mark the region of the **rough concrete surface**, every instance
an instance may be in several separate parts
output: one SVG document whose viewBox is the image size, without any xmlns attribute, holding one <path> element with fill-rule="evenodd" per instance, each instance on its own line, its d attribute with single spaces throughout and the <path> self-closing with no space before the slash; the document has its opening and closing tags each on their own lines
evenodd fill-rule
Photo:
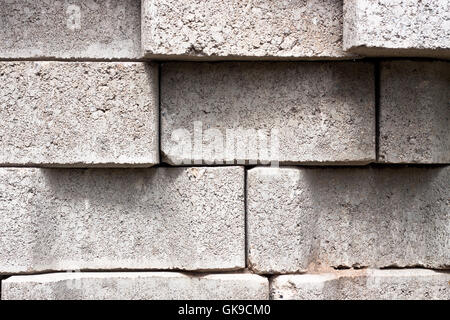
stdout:
<svg viewBox="0 0 450 320">
<path fill-rule="evenodd" d="M 450 167 L 361 168 L 257 168 L 249 170 L 247 184 L 247 234 L 249 267 L 259 273 L 285 273 L 328 270 L 332 268 L 350 268 L 413 267 L 418 266 L 437 269 L 450 268 L 450 250 L 449 246 L 450 230 L 450 190 L 447 185 L 450 178 Z"/>
<path fill-rule="evenodd" d="M 158 95 L 158 67 L 154 64 L 123 62 L 112 63 L 98 62 L 0 62 L 0 117 L 2 121 L 0 128 L 0 165 L 67 166 L 149 166 L 159 163 Z"/>
<path fill-rule="evenodd" d="M 142 46 L 144 56 L 152 58 L 226 60 L 224 59 L 347 59 L 357 57 L 352 54 L 344 52 L 342 47 L 343 17 L 343 0 L 298 0 L 282 1 L 260 0 L 235 0 L 231 1 L 213 0 L 143 0 L 142 33 Z"/>
<path fill-rule="evenodd" d="M 450 300 L 450 273 L 421 269 L 392 270 L 376 270 L 342 271 L 325 274 L 283 275 L 274 277 L 271 282 L 271 298 L 278 300 L 372 300 Z"/>
<path fill-rule="evenodd" d="M 257 300 L 264 300 L 269 298 L 269 286 L 267 278 L 250 274 L 221 274 L 190 276 L 181 273 L 169 272 L 121 272 L 97 273 L 55 273 L 38 275 L 18 276 L 13 276 L 2 282 L 3 300 L 89 300 L 93 299 L 122 300 L 204 300 L 231 299 L 244 300 L 248 299 Z"/>
<path fill-rule="evenodd" d="M 0 58 L 21 59 L 133 59 L 141 57 L 140 22 L 141 18 L 140 0 L 76 0 L 64 1 L 42 0 L 7 0 L 1 2 L 0 11 Z"/>
<path fill-rule="evenodd" d="M 0 168 L 0 253 L 0 274 L 29 273 L 51 270 L 176 269 L 197 270 L 228 270 L 245 268 L 244 203 L 244 172 L 242 167 L 218 167 L 208 168 L 196 167 L 192 168 L 109 169 L 62 169 Z"/>
<path fill-rule="evenodd" d="M 343 38 L 344 50 L 366 56 L 408 56 L 419 57 L 450 58 L 450 4 L 448 0 L 397 0 L 393 1 L 379 0 L 344 0 L 344 25 Z"/>
<path fill-rule="evenodd" d="M 379 120 L 380 126 L 379 149 L 378 161 L 388 163 L 450 163 L 450 62 L 436 61 L 431 62 L 417 61 L 387 61 L 381 63 L 380 72 L 380 115 Z"/>
<path fill-rule="evenodd" d="M 374 69 L 372 63 L 346 62 L 333 63 L 325 62 L 272 63 L 234 62 L 210 63 L 175 63 L 163 63 L 161 71 L 161 148 L 163 160 L 171 164 L 210 163 L 221 164 L 224 159 L 228 164 L 240 161 L 264 162 L 275 160 L 285 164 L 364 164 L 375 161 L 375 106 Z"/>
</svg>

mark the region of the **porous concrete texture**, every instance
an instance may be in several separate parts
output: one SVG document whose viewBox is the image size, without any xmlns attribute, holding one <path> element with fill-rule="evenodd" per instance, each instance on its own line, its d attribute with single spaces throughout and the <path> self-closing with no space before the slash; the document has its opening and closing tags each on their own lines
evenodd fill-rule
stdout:
<svg viewBox="0 0 450 320">
<path fill-rule="evenodd" d="M 376 270 L 342 271 L 326 274 L 284 275 L 274 277 L 271 282 L 271 298 L 278 300 L 392 300 L 450 300 L 450 273 L 421 269 L 414 269 L 394 270 Z"/>
<path fill-rule="evenodd" d="M 356 58 L 354 54 L 343 52 L 342 36 L 343 30 L 343 0 L 298 0 L 282 1 L 260 0 L 235 0 L 231 1 L 213 0 L 143 0 L 142 9 L 142 46 L 144 56 L 152 58 L 220 60 L 241 59 L 345 59 Z"/>
<path fill-rule="evenodd" d="M 379 152 L 378 161 L 388 163 L 420 163 L 429 164 L 450 163 L 450 62 L 436 61 L 385 61 L 380 64 L 380 83 Z"/>
<path fill-rule="evenodd" d="M 380 0 L 344 0 L 344 17 L 343 46 L 346 51 L 366 56 L 401 56 L 445 58 L 450 59 L 450 5 L 448 0 L 396 0 L 392 1 Z"/>
<path fill-rule="evenodd" d="M 0 58 L 5 59 L 133 59 L 142 58 L 140 32 L 141 11 L 140 0 L 77 0 L 63 1 L 41 0 L 7 0 L 1 2 L 0 11 Z"/>
<path fill-rule="evenodd" d="M 107 63 L 103 62 L 23 62 L 0 62 L 0 117 L 2 121 L 0 128 L 0 165 L 31 166 L 75 166 L 79 167 L 100 166 L 149 166 L 159 163 L 158 96 L 158 66 L 153 64 L 126 62 Z"/>
<path fill-rule="evenodd" d="M 0 283 L 0 299 L 450 299 L 450 0 L 17 0 L 0 0 Z M 261 313 L 264 302 L 252 310 Z M 246 305 L 229 304 L 232 310 Z"/>
<path fill-rule="evenodd" d="M 366 164 L 375 160 L 375 105 L 374 68 L 371 63 L 347 62 L 332 63 L 326 62 L 286 62 L 264 63 L 242 62 L 200 63 L 174 63 L 163 63 L 161 70 L 161 149 L 163 160 L 171 164 L 190 163 L 222 164 L 225 159 L 227 164 L 248 162 L 255 164 L 274 160 L 284 164 Z"/>
<path fill-rule="evenodd" d="M 225 300 L 231 299 L 244 300 L 250 299 L 255 300 L 264 300 L 269 298 L 269 286 L 267 278 L 251 274 L 235 274 L 189 275 L 172 272 L 119 272 L 97 273 L 55 273 L 38 275 L 18 276 L 13 276 L 2 282 L 3 300 L 90 300 L 94 299 L 121 300 Z"/>
<path fill-rule="evenodd" d="M 248 171 L 247 190 L 247 234 L 249 267 L 258 273 L 286 273 L 328 270 L 332 268 L 351 268 L 414 267 L 418 266 L 437 269 L 449 268 L 450 262 L 449 238 L 450 234 L 450 190 L 447 185 L 450 178 L 450 166 L 443 167 L 357 168 L 255 168 Z"/>
<path fill-rule="evenodd" d="M 245 268 L 244 187 L 244 169 L 239 167 L 187 168 L 113 169 L 62 169 L 0 168 L 0 253 L 0 273 L 30 273 L 54 270 L 174 269 L 193 270 L 231 270 Z"/>
</svg>

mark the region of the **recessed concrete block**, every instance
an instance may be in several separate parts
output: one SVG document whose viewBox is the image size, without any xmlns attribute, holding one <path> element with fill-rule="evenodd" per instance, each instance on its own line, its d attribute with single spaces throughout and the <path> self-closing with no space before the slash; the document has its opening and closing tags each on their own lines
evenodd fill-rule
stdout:
<svg viewBox="0 0 450 320">
<path fill-rule="evenodd" d="M 110 63 L 98 62 L 0 62 L 0 117 L 2 121 L 0 128 L 0 164 L 19 166 L 75 166 L 79 167 L 100 166 L 149 166 L 159 163 L 158 111 L 158 67 L 152 64 L 125 62 Z"/>
<path fill-rule="evenodd" d="M 0 169 L 0 251 L 0 273 L 29 273 L 53 270 L 171 269 L 196 270 L 233 270 L 245 267 L 244 202 L 244 172 L 242 167 L 183 168 L 124 169 L 59 169 L 7 168 Z"/>
<path fill-rule="evenodd" d="M 344 28 L 343 36 L 344 50 L 366 56 L 392 56 L 419 57 L 450 58 L 450 25 L 449 4 L 448 0 L 397 0 L 393 1 L 377 0 L 344 0 Z"/>
<path fill-rule="evenodd" d="M 343 0 L 301 0 L 279 1 L 264 0 L 248 1 L 241 0 L 233 1 L 211 0 L 143 0 L 142 35 L 142 46 L 144 55 L 151 58 L 192 59 L 212 60 L 251 59 L 344 59 L 355 58 L 353 54 L 344 52 L 342 47 L 343 19 Z"/>
<path fill-rule="evenodd" d="M 380 114 L 379 121 L 380 125 L 379 150 L 378 161 L 386 163 L 450 163 L 450 63 L 439 61 L 428 62 L 418 61 L 389 61 L 381 63 L 380 72 Z"/>
<path fill-rule="evenodd" d="M 251 274 L 215 274 L 195 276 L 172 272 L 119 272 L 99 273 L 55 273 L 36 275 L 10 277 L 2 283 L 3 300 L 105 300 L 192 300 L 224 300 L 233 299 L 244 300 L 248 299 L 265 300 L 269 298 L 269 287 L 267 278 Z"/>
<path fill-rule="evenodd" d="M 374 69 L 372 63 L 341 62 L 337 63 L 321 62 L 275 63 L 229 62 L 225 63 L 166 63 L 162 65 L 161 94 L 161 148 L 163 160 L 171 164 L 210 163 L 220 164 L 267 163 L 274 161 L 286 164 L 366 164 L 375 160 L 375 108 Z"/>
<path fill-rule="evenodd" d="M 395 300 L 450 300 L 450 273 L 421 269 L 389 270 L 370 270 L 352 270 L 321 274 L 289 275 L 283 275 L 273 278 L 271 285 L 271 298 L 277 300 Z"/>
<path fill-rule="evenodd" d="M 257 168 L 249 170 L 247 183 L 248 257 L 249 267 L 259 273 L 289 273 L 353 267 L 357 268 L 406 267 L 418 266 L 436 269 L 448 269 L 450 260 L 449 234 L 450 214 L 449 207 L 450 191 L 447 184 L 450 179 L 450 167 L 412 168 L 365 168 Z"/>
<path fill-rule="evenodd" d="M 8 0 L 1 3 L 0 10 L 0 58 L 5 59 L 124 59 L 135 59 L 141 57 L 140 21 L 141 17 L 140 0 L 80 0 L 62 1 L 32 0 Z"/>
</svg>

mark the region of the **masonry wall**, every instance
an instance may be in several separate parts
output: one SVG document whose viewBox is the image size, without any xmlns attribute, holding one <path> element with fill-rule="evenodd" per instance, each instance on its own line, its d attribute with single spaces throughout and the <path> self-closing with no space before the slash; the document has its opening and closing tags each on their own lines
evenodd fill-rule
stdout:
<svg viewBox="0 0 450 320">
<path fill-rule="evenodd" d="M 130 0 L 46 1 L 10 0 L 0 6 L 0 273 L 2 299 L 443 299 L 450 299 L 450 61 L 449 4 L 439 0 L 418 1 L 312 0 L 270 1 Z"/>
</svg>

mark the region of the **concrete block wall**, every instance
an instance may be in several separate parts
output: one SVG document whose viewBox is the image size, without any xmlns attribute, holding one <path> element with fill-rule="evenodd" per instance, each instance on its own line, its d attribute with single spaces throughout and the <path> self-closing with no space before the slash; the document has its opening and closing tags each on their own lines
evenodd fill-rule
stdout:
<svg viewBox="0 0 450 320">
<path fill-rule="evenodd" d="M 449 11 L 447 1 L 381 1 L 347 0 L 234 1 L 128 0 L 48 1 L 8 0 L 0 8 L 0 269 L 1 299 L 450 299 L 450 61 Z"/>
</svg>

